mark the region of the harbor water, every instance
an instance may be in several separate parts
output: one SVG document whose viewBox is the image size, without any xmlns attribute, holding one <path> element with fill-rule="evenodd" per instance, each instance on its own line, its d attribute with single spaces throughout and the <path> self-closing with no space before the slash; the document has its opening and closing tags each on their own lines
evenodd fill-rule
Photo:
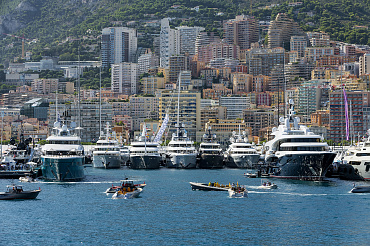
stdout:
<svg viewBox="0 0 370 246">
<path fill-rule="evenodd" d="M 163 168 L 158 170 L 135 170 L 127 169 L 109 170 L 87 167 L 85 181 L 73 183 L 56 183 L 40 182 L 23 184 L 25 190 L 41 188 L 41 192 L 36 200 L 0 201 L 2 239 L 0 245 L 345 245 L 368 245 L 370 224 L 370 194 L 355 194 L 349 193 L 353 185 L 350 181 L 334 180 L 330 183 L 269 179 L 279 186 L 277 190 L 258 190 L 261 179 L 244 178 L 242 169 L 200 170 L 179 170 Z M 147 184 L 139 199 L 113 200 L 110 195 L 104 194 L 105 190 L 125 177 L 142 181 Z M 217 182 L 221 184 L 236 183 L 246 185 L 249 192 L 248 198 L 229 198 L 227 192 L 203 191 L 192 191 L 189 181 L 198 182 Z M 0 189 L 5 190 L 12 180 L 0 180 Z"/>
</svg>

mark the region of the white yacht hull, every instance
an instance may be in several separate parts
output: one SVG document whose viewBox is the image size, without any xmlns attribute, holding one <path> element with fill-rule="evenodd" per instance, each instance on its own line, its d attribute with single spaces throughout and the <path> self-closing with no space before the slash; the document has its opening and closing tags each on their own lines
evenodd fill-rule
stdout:
<svg viewBox="0 0 370 246">
<path fill-rule="evenodd" d="M 168 159 L 166 165 L 169 168 L 183 168 L 187 169 L 196 168 L 196 154 L 172 154 Z"/>
<path fill-rule="evenodd" d="M 121 163 L 121 159 L 120 156 L 110 155 L 94 155 L 93 158 L 93 167 L 96 168 L 100 168 L 111 169 L 120 168 Z"/>
<path fill-rule="evenodd" d="M 370 160 L 369 156 L 363 157 L 351 156 L 347 156 L 342 159 L 354 168 L 354 172 L 360 176 L 365 180 L 366 180 L 370 181 Z"/>
<path fill-rule="evenodd" d="M 244 154 L 240 155 L 232 154 L 227 159 L 225 163 L 226 166 L 232 168 L 253 168 L 254 165 L 258 163 L 260 155 L 258 154 Z"/>
</svg>

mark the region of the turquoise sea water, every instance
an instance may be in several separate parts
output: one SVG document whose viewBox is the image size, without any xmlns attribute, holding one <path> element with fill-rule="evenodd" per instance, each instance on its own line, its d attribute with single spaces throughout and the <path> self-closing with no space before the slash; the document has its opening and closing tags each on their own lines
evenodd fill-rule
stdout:
<svg viewBox="0 0 370 246">
<path fill-rule="evenodd" d="M 232 169 L 210 170 L 173 170 L 164 168 L 159 170 L 132 170 L 128 169 L 112 170 L 96 169 L 89 167 L 85 169 L 87 175 L 84 182 L 72 183 L 49 183 L 41 182 L 24 184 L 24 189 L 33 189 L 41 187 L 42 191 L 36 200 L 12 201 L 0 201 L 2 238 L 0 245 L 370 245 L 370 194 L 351 194 L 352 182 L 336 180 L 329 183 L 321 183 L 270 179 L 279 186 L 277 190 L 263 191 L 256 189 L 261 183 L 261 179 L 250 179 L 243 177 L 244 170 Z M 147 184 L 140 198 L 125 200 L 113 200 L 104 193 L 106 189 L 125 177 L 141 180 Z M 227 192 L 192 191 L 188 181 L 201 182 L 217 182 L 225 184 L 235 182 L 247 185 L 249 192 L 249 198 L 229 198 Z M 0 189 L 4 190 L 11 180 L 0 180 Z"/>
</svg>

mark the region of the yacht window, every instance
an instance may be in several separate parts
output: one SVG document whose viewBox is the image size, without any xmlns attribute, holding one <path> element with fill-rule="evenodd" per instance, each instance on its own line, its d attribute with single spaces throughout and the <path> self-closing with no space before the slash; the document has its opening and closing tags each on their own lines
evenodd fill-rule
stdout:
<svg viewBox="0 0 370 246">
<path fill-rule="evenodd" d="M 370 153 L 358 153 L 355 155 L 360 157 L 363 156 L 370 156 Z"/>
</svg>

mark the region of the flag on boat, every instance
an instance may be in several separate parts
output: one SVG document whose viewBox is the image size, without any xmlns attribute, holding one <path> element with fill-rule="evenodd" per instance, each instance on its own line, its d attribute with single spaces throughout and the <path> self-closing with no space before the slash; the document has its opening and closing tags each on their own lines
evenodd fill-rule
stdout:
<svg viewBox="0 0 370 246">
<path fill-rule="evenodd" d="M 162 137 L 163 134 L 167 126 L 169 120 L 169 116 L 170 115 L 166 114 L 162 124 L 155 138 L 154 137 L 154 142 L 159 142 Z"/>
<path fill-rule="evenodd" d="M 346 139 L 348 142 L 349 138 L 349 124 L 348 109 L 348 105 L 347 96 L 345 90 L 345 88 L 343 88 L 344 103 L 345 105 L 345 111 L 346 127 Z"/>
</svg>

